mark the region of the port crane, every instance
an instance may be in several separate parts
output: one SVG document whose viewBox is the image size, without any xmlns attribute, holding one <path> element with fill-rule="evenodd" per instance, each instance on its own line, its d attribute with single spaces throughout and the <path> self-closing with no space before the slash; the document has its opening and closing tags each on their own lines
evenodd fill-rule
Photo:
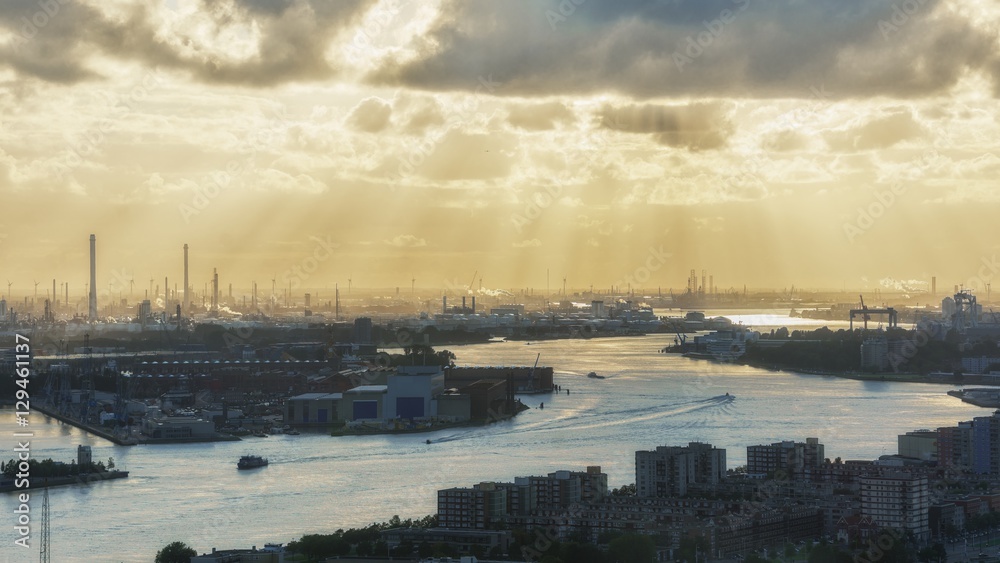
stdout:
<svg viewBox="0 0 1000 563">
<path fill-rule="evenodd" d="M 898 327 L 898 313 L 893 307 L 877 308 L 870 308 L 865 305 L 863 299 L 863 295 L 859 295 L 861 302 L 861 309 L 852 309 L 849 311 L 850 319 L 850 330 L 853 330 L 853 323 L 856 316 L 860 316 L 864 324 L 864 330 L 868 330 L 867 323 L 871 318 L 871 314 L 883 314 L 888 315 L 888 325 L 889 329 Z"/>
</svg>

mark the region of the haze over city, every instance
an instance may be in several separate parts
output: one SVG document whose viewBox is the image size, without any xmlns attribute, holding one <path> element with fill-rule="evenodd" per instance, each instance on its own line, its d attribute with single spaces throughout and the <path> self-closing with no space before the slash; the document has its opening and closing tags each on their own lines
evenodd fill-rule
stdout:
<svg viewBox="0 0 1000 563">
<path fill-rule="evenodd" d="M 479 271 L 487 288 L 544 288 L 548 269 L 552 287 L 605 287 L 631 276 L 654 252 L 670 256 L 644 286 L 683 288 L 690 268 L 710 269 L 720 287 L 876 287 L 883 278 L 961 285 L 997 253 L 1000 56 L 997 4 L 983 1 L 758 3 L 740 0 L 688 2 L 408 2 L 403 0 L 327 2 L 199 1 L 58 2 L 52 15 L 33 1 L 0 5 L 0 188 L 6 212 L 0 219 L 0 252 L 16 294 L 30 290 L 35 279 L 64 279 L 82 296 L 87 273 L 89 233 L 98 235 L 100 279 L 122 270 L 138 280 L 180 275 L 183 243 L 190 244 L 193 279 L 198 288 L 218 267 L 226 279 L 261 283 L 314 255 L 318 238 L 336 247 L 310 278 L 317 288 L 352 282 L 359 287 L 445 287 Z"/>
</svg>

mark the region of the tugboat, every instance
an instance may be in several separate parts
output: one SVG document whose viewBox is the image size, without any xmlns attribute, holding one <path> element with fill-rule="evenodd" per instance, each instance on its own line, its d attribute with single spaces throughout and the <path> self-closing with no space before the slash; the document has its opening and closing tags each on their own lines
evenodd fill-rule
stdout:
<svg viewBox="0 0 1000 563">
<path fill-rule="evenodd" d="M 605 379 L 605 376 L 598 375 L 597 373 L 592 371 L 587 374 L 588 379 L 589 378 L 600 379 Z"/>
<path fill-rule="evenodd" d="M 241 457 L 237 465 L 238 469 L 242 470 L 245 469 L 250 469 L 267 466 L 268 464 L 268 460 L 259 456 L 251 455 L 246 455 Z"/>
</svg>

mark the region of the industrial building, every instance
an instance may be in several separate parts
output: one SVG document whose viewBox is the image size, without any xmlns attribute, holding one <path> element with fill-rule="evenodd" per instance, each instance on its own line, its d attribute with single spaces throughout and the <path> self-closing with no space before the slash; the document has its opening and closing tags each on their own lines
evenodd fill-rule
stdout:
<svg viewBox="0 0 1000 563">
<path fill-rule="evenodd" d="M 351 377 L 342 379 L 347 388 L 337 393 L 306 393 L 289 398 L 285 404 L 285 423 L 297 426 L 323 426 L 335 424 L 360 425 L 398 429 L 412 424 L 433 421 L 448 423 L 476 420 L 487 421 L 501 419 L 514 414 L 514 395 L 508 381 L 478 379 L 467 381 L 460 378 L 458 386 L 446 388 L 446 372 L 439 366 L 401 366 L 394 370 L 376 370 L 365 372 L 349 372 Z"/>
<path fill-rule="evenodd" d="M 928 461 L 937 461 L 939 456 L 938 447 L 938 432 L 930 430 L 916 430 L 902 435 L 898 435 L 898 455 L 904 457 Z"/>
<path fill-rule="evenodd" d="M 214 422 L 188 417 L 162 417 L 160 418 L 148 418 L 143 421 L 142 433 L 150 439 L 169 440 L 204 439 L 216 436 Z"/>
</svg>

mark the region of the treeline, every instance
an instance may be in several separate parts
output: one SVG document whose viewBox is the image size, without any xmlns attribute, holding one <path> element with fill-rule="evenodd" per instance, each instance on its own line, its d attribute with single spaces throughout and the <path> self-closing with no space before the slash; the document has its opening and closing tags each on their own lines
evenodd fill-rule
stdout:
<svg viewBox="0 0 1000 563">
<path fill-rule="evenodd" d="M 865 336 L 862 330 L 834 330 L 825 327 L 811 331 L 789 331 L 783 327 L 761 335 L 762 340 L 785 342 L 779 347 L 748 345 L 743 361 L 750 365 L 766 368 L 786 368 L 813 371 L 844 372 L 861 372 L 861 357 L 860 348 Z M 927 373 L 940 370 L 950 371 L 951 367 L 960 361 L 961 355 L 958 348 L 959 336 L 954 330 L 942 335 L 935 335 L 897 328 L 884 331 L 888 342 L 900 342 L 901 353 L 890 353 L 890 371 L 897 370 L 913 373 Z M 980 343 L 973 349 L 985 354 L 996 349 L 996 343 Z"/>
<path fill-rule="evenodd" d="M 113 458 L 109 458 L 108 463 L 99 462 L 80 465 L 75 460 L 70 463 L 57 462 L 49 458 L 44 460 L 29 459 L 28 464 L 29 469 L 27 473 L 33 478 L 65 477 L 98 472 L 112 471 L 115 467 Z M 6 462 L 0 463 L 0 471 L 5 477 L 12 478 L 19 472 L 17 460 L 12 459 Z"/>
<path fill-rule="evenodd" d="M 290 542 L 287 546 L 288 550 L 305 556 L 309 561 L 319 561 L 327 557 L 353 555 L 361 556 L 384 555 L 403 556 L 411 553 L 401 553 L 402 550 L 389 551 L 387 545 L 380 536 L 383 531 L 396 528 L 432 528 L 437 526 L 437 515 L 429 516 L 416 520 L 411 519 L 401 520 L 398 514 L 387 522 L 375 523 L 363 528 L 339 529 L 331 534 L 311 534 L 302 536 L 299 540 Z"/>
</svg>

